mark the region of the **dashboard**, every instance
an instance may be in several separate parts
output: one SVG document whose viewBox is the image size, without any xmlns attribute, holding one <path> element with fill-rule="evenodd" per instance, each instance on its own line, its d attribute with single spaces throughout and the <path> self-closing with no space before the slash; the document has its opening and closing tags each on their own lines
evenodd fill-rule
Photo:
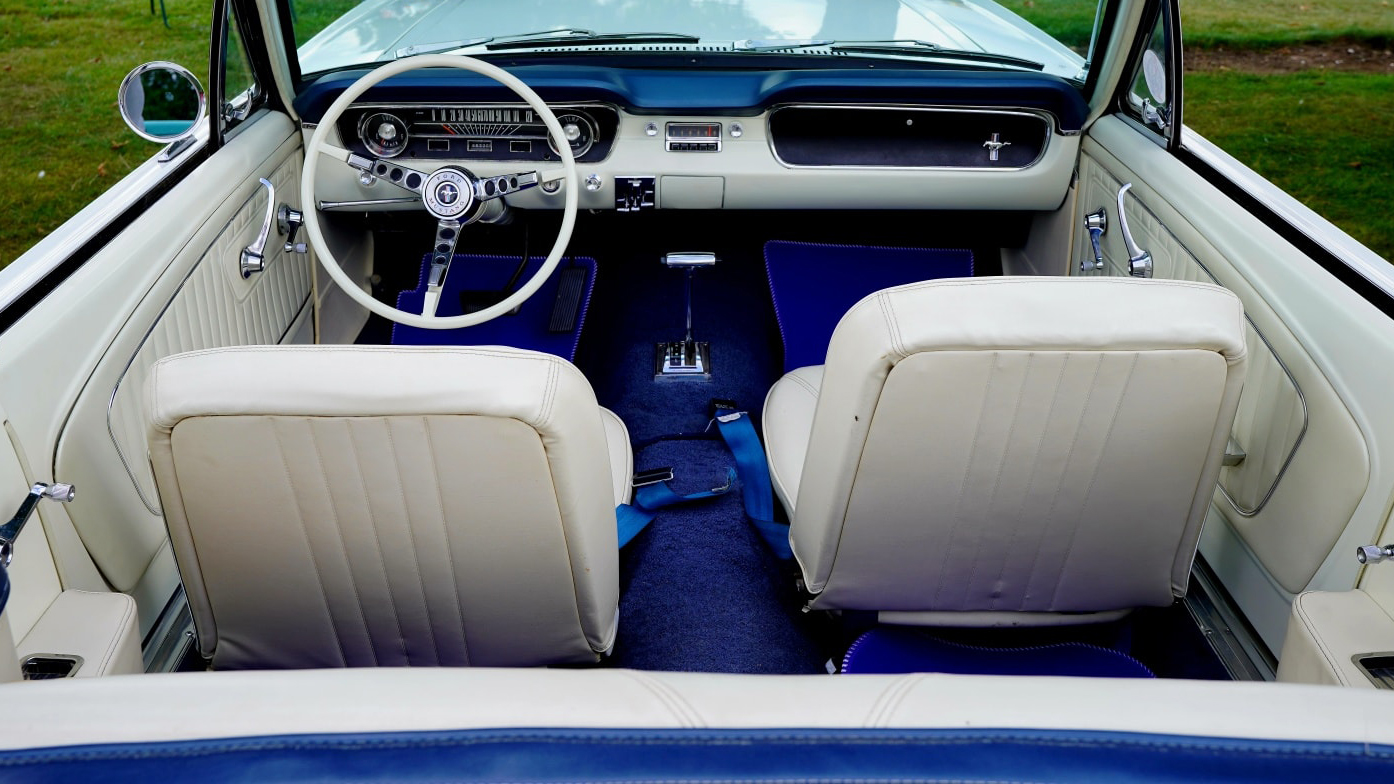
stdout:
<svg viewBox="0 0 1394 784">
<path fill-rule="evenodd" d="M 514 73 L 535 88 L 556 114 L 579 167 L 581 208 L 632 212 L 651 209 L 952 209 L 1043 210 L 1056 208 L 1065 196 L 1075 163 L 1085 108 L 1077 90 L 1051 75 L 956 72 L 867 74 L 836 71 L 678 73 L 596 68 L 517 69 Z M 389 80 L 372 89 L 340 116 L 335 126 L 338 142 L 357 154 L 427 172 L 448 164 L 465 167 L 481 178 L 543 170 L 557 165 L 556 140 L 551 139 L 536 112 L 507 90 L 475 74 L 424 72 L 410 80 Z M 385 182 L 372 182 L 347 167 L 320 166 L 317 185 L 321 209 L 373 211 L 416 208 L 415 198 Z M 309 133 L 324 109 L 358 74 L 336 74 L 318 82 L 296 102 Z M 507 196 L 510 205 L 526 208 L 559 208 L 561 194 L 535 189 Z"/>
</svg>

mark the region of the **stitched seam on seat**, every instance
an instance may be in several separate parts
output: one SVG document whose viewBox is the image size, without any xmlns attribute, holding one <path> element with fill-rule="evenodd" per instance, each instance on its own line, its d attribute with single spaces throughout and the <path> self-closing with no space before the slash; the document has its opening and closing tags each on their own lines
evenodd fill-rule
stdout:
<svg viewBox="0 0 1394 784">
<path fill-rule="evenodd" d="M 553 362 L 548 365 L 543 398 L 540 405 L 536 429 L 540 432 L 541 428 L 549 427 L 552 410 L 555 399 L 558 379 L 558 364 Z"/>
<path fill-rule="evenodd" d="M 878 697 L 863 722 L 863 727 L 883 727 L 887 725 L 892 715 L 904 701 L 909 692 L 921 681 L 925 679 L 925 675 L 912 673 L 896 678 Z"/>
<path fill-rule="evenodd" d="M 1022 375 L 1021 384 L 1015 397 L 1016 403 L 998 464 L 994 476 L 993 486 L 983 507 L 983 514 L 991 515 L 994 501 L 1000 488 L 1002 479 L 1016 427 L 1020 420 L 1024 393 L 1036 356 L 1035 352 L 1027 352 L 1027 365 Z M 973 591 L 974 580 L 980 564 L 984 537 L 979 537 L 974 550 L 969 574 L 964 584 L 965 604 Z M 994 595 L 988 609 L 995 609 L 999 598 Z M 1005 558 L 998 558 L 1005 573 Z"/>
<path fill-rule="evenodd" d="M 804 378 L 793 374 L 789 374 L 784 377 L 802 387 L 812 395 L 816 401 L 820 391 Z"/>
<path fill-rule="evenodd" d="M 1304 597 L 1309 596 L 1312 591 L 1297 595 L 1294 601 L 1294 609 L 1306 631 L 1307 635 L 1313 642 L 1319 655 L 1325 660 L 1327 667 L 1341 685 L 1346 686 L 1350 685 L 1341 668 L 1322 638 L 1316 631 L 1315 626 L 1312 622 L 1312 616 L 1306 611 Z"/>
<path fill-rule="evenodd" d="M 1087 506 L 1098 477 L 1099 470 L 1103 463 L 1103 458 L 1111 439 L 1112 432 L 1117 423 L 1122 404 L 1127 397 L 1128 388 L 1135 373 L 1139 355 L 1134 352 L 1128 373 L 1122 384 L 1107 428 L 1104 434 L 1091 476 L 1079 508 L 1081 514 Z M 1057 580 L 1055 590 L 1052 595 L 1051 608 L 1055 607 L 1059 593 L 1064 583 L 1064 575 L 1068 574 L 1070 561 L 1073 557 L 1075 542 L 1079 529 L 1080 517 L 1076 516 L 1060 571 L 1061 578 Z"/>
<path fill-rule="evenodd" d="M 106 674 L 117 649 L 119 641 L 124 637 L 128 622 L 135 608 L 134 600 L 122 602 L 125 608 L 118 621 L 117 632 L 110 640 L 107 648 L 100 662 L 98 674 Z M 126 594 L 116 594 L 124 597 Z"/>
<path fill-rule="evenodd" d="M 678 691 L 668 684 L 643 672 L 630 670 L 624 674 L 660 701 L 672 713 L 673 717 L 687 728 L 699 728 L 707 726 L 700 714 Z"/>
<path fill-rule="evenodd" d="M 791 373 L 784 376 L 781 380 L 786 379 L 806 391 L 813 400 L 815 413 L 820 392 L 809 382 L 801 377 Z M 789 486 L 783 479 L 777 467 L 777 460 L 767 459 L 769 469 L 773 483 L 782 489 L 787 497 Z M 807 460 L 808 446 L 806 441 L 804 451 L 804 460 Z M 803 461 L 799 461 L 798 472 L 802 473 Z M 797 497 L 791 502 L 797 508 Z M 768 423 L 768 416 L 765 421 Z M 768 446 L 768 438 L 766 440 Z"/>
<path fill-rule="evenodd" d="M 444 538 L 452 585 L 451 595 L 454 601 L 460 626 L 460 638 L 463 649 L 462 654 L 467 667 L 470 663 L 468 634 L 460 591 L 460 580 L 456 572 L 456 564 L 442 492 L 442 486 L 438 469 L 440 464 L 435 447 L 432 432 L 425 416 L 421 417 L 432 474 L 442 534 Z"/>
<path fill-rule="evenodd" d="M 588 646 L 595 652 L 601 652 L 592 645 L 581 610 L 581 593 L 575 570 L 568 521 L 562 512 L 554 469 L 553 461 L 548 453 L 540 432 L 536 433 L 541 444 L 552 493 L 553 507 L 556 512 L 573 591 L 573 605 L 578 630 Z"/>
<path fill-rule="evenodd" d="M 1040 467 L 1040 452 L 1059 404 L 1061 386 L 1071 355 L 1067 351 L 1060 365 L 1055 381 L 1050 406 L 1045 417 L 1030 460 L 1030 472 L 1016 515 L 1016 520 L 1025 521 L 1027 503 L 1032 496 Z M 1001 582 L 1006 575 L 1008 562 L 1003 558 L 997 581 Z M 1038 530 L 1036 555 L 1038 559 L 1043 539 L 1043 533 Z M 1022 586 L 1022 599 L 1030 587 L 1029 581 Z M 996 598 L 991 609 L 996 609 Z M 1032 573 L 1035 569 L 1035 563 L 1033 559 Z"/>
<path fill-rule="evenodd" d="M 367 620 L 349 552 L 348 544 L 344 537 L 342 525 L 335 500 L 338 496 L 332 489 L 322 460 L 319 439 L 315 432 L 314 423 L 307 422 L 317 467 L 320 472 L 332 517 L 332 530 L 338 542 L 353 599 L 353 605 L 363 629 L 373 666 L 380 666 L 377 654 L 377 649 L 372 630 Z"/>
<path fill-rule="evenodd" d="M 339 650 L 343 666 L 348 666 L 348 657 L 338 630 L 335 615 L 310 536 L 306 522 L 307 518 L 301 503 L 301 497 L 295 491 L 288 460 L 276 422 L 273 418 L 269 424 L 276 443 L 278 456 L 281 462 L 289 494 L 294 502 L 300 531 L 308 553 L 316 581 L 320 588 L 321 594 L 336 644 Z M 318 452 L 316 448 L 315 453 L 318 462 Z M 330 491 L 326 483 L 325 490 Z M 354 607 L 359 606 L 355 600 Z"/>
<path fill-rule="evenodd" d="M 883 293 L 878 296 L 878 301 L 881 306 L 882 313 L 889 331 L 895 353 L 902 359 L 907 356 L 904 340 L 891 298 Z"/>
<path fill-rule="evenodd" d="M 976 421 L 973 441 L 958 484 L 958 492 L 954 506 L 954 518 L 955 524 L 960 520 L 967 483 L 978 449 L 983 426 L 983 420 L 994 383 L 997 375 L 989 370 L 987 381 L 980 399 L 980 406 Z M 940 606 L 940 600 L 947 576 L 949 561 L 958 532 L 956 524 L 947 543 L 943 544 L 943 554 L 939 569 L 939 579 L 932 602 L 934 607 Z M 1000 353 L 995 351 L 990 354 L 991 361 L 995 363 Z"/>
<path fill-rule="evenodd" d="M 368 516 L 368 524 L 372 534 L 372 540 L 380 563 L 392 621 L 396 627 L 402 655 L 407 662 L 412 660 L 407 644 L 407 637 L 403 631 L 397 611 L 398 604 L 392 586 L 391 575 L 382 544 L 380 529 L 372 518 L 367 476 L 361 464 L 361 453 L 354 435 L 354 426 L 346 420 L 342 420 L 352 453 L 352 462 L 357 471 L 360 485 L 363 508 Z"/>
<path fill-rule="evenodd" d="M 432 613 L 422 572 L 413 520 L 406 499 L 406 495 L 402 480 L 403 475 L 397 449 L 395 444 L 391 419 L 384 419 L 384 428 L 387 434 L 388 448 L 393 465 L 397 467 L 395 474 L 398 487 L 398 494 L 406 528 L 412 564 L 412 574 L 416 579 L 425 616 L 425 627 L 431 655 L 436 665 L 440 666 L 440 650 L 434 634 Z M 412 663 L 408 656 L 408 664 Z"/>
<path fill-rule="evenodd" d="M 1070 444 L 1063 462 L 1061 474 L 1043 520 L 1053 520 L 1062 489 L 1075 453 L 1097 385 L 1098 378 L 1102 368 L 1103 358 L 1102 354 L 1096 354 L 1094 371 L 1088 386 L 1088 390 L 1071 438 Z M 1025 585 L 1027 591 L 1034 584 L 1036 573 L 1040 565 L 1040 559 L 1049 531 L 1043 531 L 1037 539 L 1036 549 Z M 1058 579 L 1055 589 L 1058 593 L 1059 585 Z"/>
</svg>

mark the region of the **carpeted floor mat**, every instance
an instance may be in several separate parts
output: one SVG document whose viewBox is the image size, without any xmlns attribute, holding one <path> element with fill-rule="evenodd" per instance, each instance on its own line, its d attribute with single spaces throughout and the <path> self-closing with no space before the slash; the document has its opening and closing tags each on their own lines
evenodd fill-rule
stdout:
<svg viewBox="0 0 1394 784">
<path fill-rule="evenodd" d="M 398 324 L 393 325 L 391 342 L 395 345 L 504 345 L 541 351 L 574 360 L 596 276 L 596 262 L 588 257 L 565 257 L 543 286 L 516 311 L 475 326 L 448 330 L 430 330 Z M 455 254 L 446 277 L 437 316 L 454 316 L 465 312 L 461 296 L 467 292 L 495 292 L 509 288 L 510 279 L 519 267 L 520 257 Z M 578 270 L 580 285 L 579 298 L 573 301 L 574 317 L 568 329 L 553 331 L 552 326 L 553 310 L 567 270 Z M 397 308 L 413 313 L 421 313 L 431 256 L 427 254 L 423 259 L 419 281 L 415 290 L 402 291 L 398 296 Z M 529 279 L 544 261 L 544 257 L 532 256 L 517 279 L 519 284 Z"/>
<path fill-rule="evenodd" d="M 711 342 L 712 379 L 654 379 L 655 343 L 684 337 L 683 275 L 660 265 L 656 254 L 636 261 L 604 259 L 604 278 L 598 287 L 578 364 L 592 382 L 600 402 L 623 418 L 636 445 L 666 434 L 701 431 L 708 421 L 708 403 L 713 397 L 736 400 L 758 420 L 767 391 L 778 376 L 777 344 L 772 329 L 772 312 L 758 257 L 725 256 L 715 268 L 696 273 L 693 286 L 693 314 L 695 339 Z M 603 351 L 587 353 L 587 347 L 603 346 Z"/>
<path fill-rule="evenodd" d="M 800 367 L 823 364 L 832 333 L 843 314 L 865 296 L 885 288 L 930 279 L 973 276 L 973 252 L 963 249 L 897 248 L 800 242 L 770 241 L 765 244 L 765 264 L 784 347 L 784 368 L 786 372 Z"/>
<path fill-rule="evenodd" d="M 722 497 L 666 508 L 620 553 L 621 587 L 619 632 L 611 665 L 648 670 L 783 674 L 823 673 L 827 657 L 815 639 L 795 593 L 792 567 L 775 559 L 744 515 L 739 484 Z M 673 489 L 682 494 L 719 486 L 734 462 L 721 440 L 661 440 L 636 454 L 636 469 L 674 466 Z"/>
</svg>

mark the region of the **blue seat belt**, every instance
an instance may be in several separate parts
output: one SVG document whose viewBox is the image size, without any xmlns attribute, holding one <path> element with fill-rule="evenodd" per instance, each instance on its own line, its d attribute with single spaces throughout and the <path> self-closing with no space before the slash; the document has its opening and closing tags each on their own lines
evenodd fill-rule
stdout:
<svg viewBox="0 0 1394 784">
<path fill-rule="evenodd" d="M 737 476 L 736 470 L 728 469 L 725 486 L 686 495 L 677 494 L 662 480 L 640 485 L 635 490 L 632 504 L 621 504 L 616 507 L 618 546 L 622 548 L 636 537 L 655 517 L 659 509 L 678 504 L 723 495 L 729 491 Z"/>
<path fill-rule="evenodd" d="M 774 521 L 773 497 L 768 465 L 763 447 L 747 412 L 718 409 L 715 421 L 722 437 L 736 462 L 736 470 L 741 481 L 745 511 L 760 535 L 775 555 L 782 560 L 789 560 L 793 557 L 789 539 L 789 526 Z"/>
<path fill-rule="evenodd" d="M 736 410 L 730 401 L 715 401 L 714 420 L 721 436 L 735 460 L 736 468 L 728 471 L 726 486 L 684 496 L 677 494 L 661 480 L 636 487 L 633 504 L 620 504 L 616 509 L 619 547 L 624 547 L 652 521 L 659 509 L 677 504 L 725 494 L 738 476 L 741 483 L 745 512 L 761 537 L 777 558 L 789 561 L 793 556 L 789 541 L 789 526 L 774 521 L 773 494 L 765 452 L 747 412 Z"/>
</svg>

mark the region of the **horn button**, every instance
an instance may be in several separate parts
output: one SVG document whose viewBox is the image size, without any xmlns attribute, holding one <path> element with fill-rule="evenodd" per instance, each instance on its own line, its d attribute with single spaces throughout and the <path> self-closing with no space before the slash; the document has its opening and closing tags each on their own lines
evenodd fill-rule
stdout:
<svg viewBox="0 0 1394 784">
<path fill-rule="evenodd" d="M 467 222 L 477 211 L 478 203 L 475 197 L 475 178 L 469 171 L 458 167 L 448 166 L 440 169 L 429 176 L 422 188 L 423 202 L 428 212 L 434 217 L 440 220 Z"/>
</svg>

